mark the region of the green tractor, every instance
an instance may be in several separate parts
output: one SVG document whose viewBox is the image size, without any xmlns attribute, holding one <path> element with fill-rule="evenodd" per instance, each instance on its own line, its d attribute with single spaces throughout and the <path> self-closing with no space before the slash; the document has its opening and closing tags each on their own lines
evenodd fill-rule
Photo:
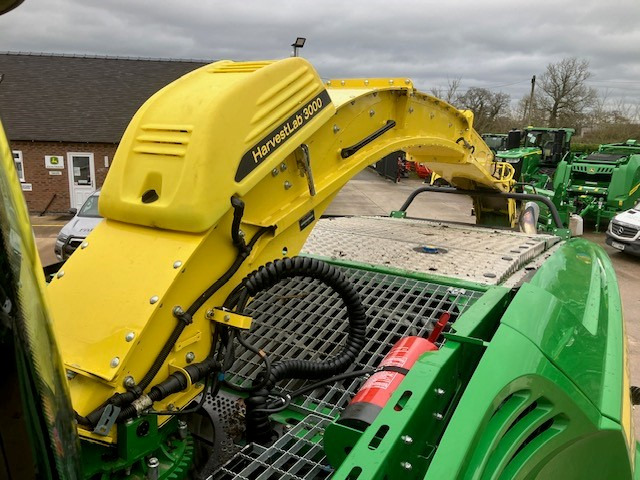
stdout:
<svg viewBox="0 0 640 480">
<path fill-rule="evenodd" d="M 520 183 L 531 184 L 540 189 L 549 186 L 553 173 L 560 162 L 570 151 L 570 142 L 575 130 L 570 128 L 547 128 L 530 126 L 523 130 L 511 130 L 508 135 L 507 142 L 507 150 L 497 152 L 495 157 L 496 161 L 509 163 L 515 167 L 515 177 Z"/>
<path fill-rule="evenodd" d="M 640 197 L 640 146 L 636 140 L 628 140 L 623 143 L 605 144 L 600 146 L 597 152 L 575 157 L 567 157 L 559 163 L 553 181 L 553 200 L 561 214 L 567 217 L 573 212 L 584 218 L 595 221 L 596 231 L 598 231 L 602 220 L 609 221 L 619 212 L 633 207 Z"/>
<path fill-rule="evenodd" d="M 492 151 L 495 155 L 498 152 L 505 151 L 507 148 L 507 144 L 508 134 L 501 134 L 485 133 L 480 135 L 487 145 Z"/>
</svg>

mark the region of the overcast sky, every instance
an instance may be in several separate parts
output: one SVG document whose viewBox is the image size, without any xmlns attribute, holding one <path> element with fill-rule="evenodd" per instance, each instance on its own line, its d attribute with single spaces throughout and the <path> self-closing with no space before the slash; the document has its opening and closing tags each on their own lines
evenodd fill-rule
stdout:
<svg viewBox="0 0 640 480">
<path fill-rule="evenodd" d="M 168 58 L 225 59 L 241 60 L 282 58 L 290 55 L 290 45 L 296 36 L 308 37 L 302 55 L 311 61 L 323 78 L 390 76 L 409 76 L 419 88 L 446 87 L 448 80 L 461 77 L 462 89 L 477 86 L 505 92 L 517 100 L 529 91 L 531 75 L 541 75 L 548 63 L 572 56 L 589 59 L 593 76 L 590 83 L 603 94 L 635 104 L 640 103 L 640 0 L 592 0 L 509 2 L 500 0 L 380 1 L 333 1 L 181 0 L 26 0 L 18 9 L 0 18 L 0 50 Z"/>
</svg>

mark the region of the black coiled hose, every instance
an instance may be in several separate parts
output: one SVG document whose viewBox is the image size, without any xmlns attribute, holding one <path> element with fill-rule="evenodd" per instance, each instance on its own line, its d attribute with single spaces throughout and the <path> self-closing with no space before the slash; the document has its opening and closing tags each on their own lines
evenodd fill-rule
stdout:
<svg viewBox="0 0 640 480">
<path fill-rule="evenodd" d="M 284 279 L 296 277 L 307 277 L 319 280 L 337 293 L 341 298 L 347 310 L 349 324 L 346 342 L 343 348 L 336 356 L 320 362 L 295 359 L 287 359 L 273 363 L 265 388 L 258 390 L 245 400 L 246 407 L 247 439 L 258 443 L 268 443 L 273 436 L 269 421 L 268 414 L 264 411 L 268 404 L 270 391 L 277 382 L 284 379 L 320 379 L 330 377 L 343 372 L 353 363 L 365 344 L 367 319 L 366 312 L 359 295 L 345 275 L 333 266 L 320 260 L 306 257 L 294 257 L 274 261 L 261 267 L 247 276 L 242 282 L 243 288 L 232 291 L 233 300 L 237 302 L 237 311 L 242 312 L 249 296 L 255 296 L 258 292 L 268 289 Z"/>
</svg>

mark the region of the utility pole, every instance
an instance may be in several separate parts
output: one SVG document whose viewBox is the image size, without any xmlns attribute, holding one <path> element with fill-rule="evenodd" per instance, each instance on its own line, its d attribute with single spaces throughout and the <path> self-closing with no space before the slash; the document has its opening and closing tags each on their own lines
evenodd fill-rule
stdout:
<svg viewBox="0 0 640 480">
<path fill-rule="evenodd" d="M 531 125 L 531 121 L 533 109 L 534 92 L 535 86 L 536 77 L 534 74 L 531 80 L 531 90 L 529 102 L 528 117 L 526 126 L 530 126 Z"/>
</svg>

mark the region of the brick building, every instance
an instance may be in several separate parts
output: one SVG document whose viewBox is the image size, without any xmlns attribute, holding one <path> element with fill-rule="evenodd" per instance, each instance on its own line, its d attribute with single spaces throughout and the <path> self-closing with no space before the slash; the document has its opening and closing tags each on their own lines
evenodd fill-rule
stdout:
<svg viewBox="0 0 640 480">
<path fill-rule="evenodd" d="M 5 131 L 10 142 L 28 208 L 32 212 L 65 212 L 72 207 L 79 208 L 87 196 L 102 185 L 121 137 L 132 116 L 148 97 L 167 84 L 185 74 L 207 63 L 199 61 L 145 59 L 87 56 L 14 53 L 0 53 L 0 113 Z"/>
</svg>

